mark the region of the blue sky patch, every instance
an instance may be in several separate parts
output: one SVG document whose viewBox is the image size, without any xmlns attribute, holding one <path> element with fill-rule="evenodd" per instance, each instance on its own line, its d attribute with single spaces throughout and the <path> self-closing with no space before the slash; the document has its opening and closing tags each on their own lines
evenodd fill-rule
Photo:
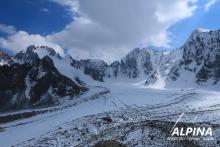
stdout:
<svg viewBox="0 0 220 147">
<path fill-rule="evenodd" d="M 66 25 L 72 21 L 72 18 L 67 9 L 53 2 L 45 0 L 8 0 L 4 1 L 1 1 L 0 10 L 1 10 L 0 17 L 0 23 L 8 25 L 12 25 L 16 27 L 17 30 L 22 30 L 32 34 L 38 34 L 45 35 L 62 30 L 65 26 Z"/>
</svg>

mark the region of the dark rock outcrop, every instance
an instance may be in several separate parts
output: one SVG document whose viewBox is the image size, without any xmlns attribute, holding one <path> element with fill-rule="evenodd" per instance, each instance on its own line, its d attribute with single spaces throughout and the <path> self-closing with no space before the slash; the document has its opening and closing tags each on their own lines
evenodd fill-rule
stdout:
<svg viewBox="0 0 220 147">
<path fill-rule="evenodd" d="M 63 97 L 69 96 L 71 97 L 80 95 L 80 94 L 88 89 L 74 82 L 69 78 L 64 75 L 60 74 L 58 70 L 55 67 L 53 61 L 50 57 L 46 56 L 40 59 L 37 54 L 33 52 L 33 46 L 30 46 L 25 54 L 21 52 L 16 55 L 16 60 L 19 60 L 23 63 L 14 63 L 11 65 L 6 65 L 0 66 L 0 110 L 2 111 L 25 108 L 36 106 L 48 106 L 59 103 L 59 99 Z"/>
</svg>

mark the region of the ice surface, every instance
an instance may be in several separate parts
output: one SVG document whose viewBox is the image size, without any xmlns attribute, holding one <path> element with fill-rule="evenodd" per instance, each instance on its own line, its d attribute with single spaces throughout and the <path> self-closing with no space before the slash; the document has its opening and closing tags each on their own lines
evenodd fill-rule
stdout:
<svg viewBox="0 0 220 147">
<path fill-rule="evenodd" d="M 215 92 L 200 90 L 194 90 L 192 89 L 186 90 L 158 89 L 147 88 L 136 83 L 128 82 L 109 82 L 99 85 L 107 87 L 111 92 L 97 97 L 97 98 L 88 100 L 73 106 L 57 111 L 49 113 L 38 115 L 34 117 L 4 124 L 0 125 L 0 127 L 5 128 L 6 131 L 0 132 L 0 137 L 2 141 L 0 142 L 0 146 L 9 146 L 17 144 L 33 138 L 39 138 L 43 134 L 57 129 L 57 127 L 61 126 L 66 123 L 86 116 L 97 115 L 101 113 L 110 113 L 113 111 L 119 112 L 123 112 L 123 110 L 132 110 L 132 112 L 137 109 L 143 108 L 151 110 L 154 110 L 157 106 L 158 108 L 153 114 L 155 117 L 159 114 L 163 115 L 163 108 L 168 107 L 169 104 L 173 104 L 169 106 L 169 111 L 167 110 L 166 114 L 178 112 L 178 110 L 183 111 L 197 109 L 208 108 L 214 105 L 220 104 L 219 98 L 220 94 L 219 92 Z M 99 89 L 98 87 L 94 88 L 91 87 L 89 92 L 85 95 L 80 98 L 83 99 L 83 97 L 90 97 L 99 91 L 104 89 Z M 186 95 L 191 95 L 184 99 L 184 103 L 177 103 L 179 98 Z M 207 119 L 205 114 L 204 117 L 200 116 L 200 120 Z M 134 132 L 130 135 L 137 136 L 137 132 Z M 216 117 L 216 114 L 211 116 Z"/>
</svg>

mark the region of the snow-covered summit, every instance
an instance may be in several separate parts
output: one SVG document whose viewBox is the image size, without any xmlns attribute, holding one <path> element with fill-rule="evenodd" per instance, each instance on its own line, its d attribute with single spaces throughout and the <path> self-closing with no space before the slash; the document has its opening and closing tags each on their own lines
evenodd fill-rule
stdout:
<svg viewBox="0 0 220 147">
<path fill-rule="evenodd" d="M 16 62 L 23 63 L 29 63 L 27 62 L 31 63 L 35 62 L 39 57 L 40 59 L 46 56 L 60 58 L 62 57 L 58 54 L 60 53 L 56 53 L 56 51 L 52 48 L 45 46 L 36 46 L 32 45 L 28 47 L 27 48 L 25 52 L 24 50 L 16 54 L 15 57 L 14 56 Z"/>
<path fill-rule="evenodd" d="M 61 58 L 60 54 L 58 53 L 52 48 L 45 46 L 40 46 L 36 47 L 32 50 L 36 53 L 37 53 L 40 58 L 41 58 L 47 55 L 47 56 L 51 56 L 59 58 Z"/>
</svg>

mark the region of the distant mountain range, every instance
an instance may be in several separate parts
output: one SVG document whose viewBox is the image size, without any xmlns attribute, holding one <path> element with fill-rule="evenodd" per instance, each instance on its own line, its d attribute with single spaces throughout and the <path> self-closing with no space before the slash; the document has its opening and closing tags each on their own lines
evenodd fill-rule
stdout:
<svg viewBox="0 0 220 147">
<path fill-rule="evenodd" d="M 78 96 L 82 94 L 88 90 L 90 86 L 95 85 L 99 82 L 103 82 L 117 80 L 134 80 L 139 81 L 146 86 L 160 88 L 208 88 L 220 90 L 220 30 L 212 31 L 197 29 L 191 35 L 183 46 L 173 51 L 159 51 L 148 48 L 136 48 L 119 61 L 115 61 L 109 65 L 105 61 L 95 59 L 79 60 L 75 60 L 70 56 L 62 57 L 51 48 L 46 46 L 42 46 L 38 47 L 34 46 L 29 46 L 26 51 L 19 52 L 15 56 L 11 56 L 0 50 L 0 111 L 15 109 L 46 106 L 58 104 L 62 98 Z"/>
</svg>

